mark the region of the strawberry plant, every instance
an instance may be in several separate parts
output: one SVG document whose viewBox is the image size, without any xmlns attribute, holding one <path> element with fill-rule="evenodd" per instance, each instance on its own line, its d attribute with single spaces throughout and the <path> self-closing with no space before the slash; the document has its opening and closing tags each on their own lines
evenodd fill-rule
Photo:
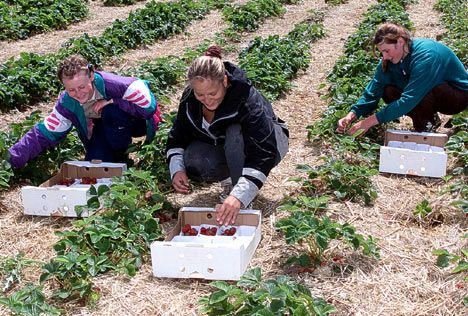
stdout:
<svg viewBox="0 0 468 316">
<path fill-rule="evenodd" d="M 452 124 L 456 132 L 449 139 L 445 145 L 447 152 L 457 159 L 456 163 L 461 166 L 460 174 L 464 173 L 463 169 L 468 165 L 468 111 L 464 111 L 452 117 Z M 455 169 L 454 172 L 458 172 Z"/>
<path fill-rule="evenodd" d="M 356 165 L 350 164 L 340 159 L 335 159 L 327 157 L 323 157 L 325 164 L 313 167 L 306 165 L 299 165 L 297 168 L 307 173 L 307 178 L 302 179 L 302 185 L 305 192 L 309 195 L 333 194 L 338 200 L 345 200 L 362 201 L 366 205 L 371 204 L 378 195 L 370 179 L 371 176 L 378 174 L 378 170 L 370 168 L 366 166 Z"/>
<path fill-rule="evenodd" d="M 455 263 L 456 267 L 450 272 L 454 273 L 460 273 L 458 272 L 468 271 L 468 261 L 467 263 L 468 255 L 468 249 L 460 249 L 460 255 L 453 254 L 445 249 L 439 249 L 433 251 L 433 255 L 437 255 L 437 260 L 436 265 L 442 268 L 448 267 L 451 264 Z"/>
<path fill-rule="evenodd" d="M 303 195 L 299 195 L 298 197 L 286 199 L 278 208 L 278 210 L 285 211 L 297 211 L 301 210 L 308 211 L 314 213 L 324 212 L 328 207 L 328 203 L 329 197 L 324 195 L 319 197 L 311 197 Z"/>
<path fill-rule="evenodd" d="M 0 257 L 0 276 L 2 279 L 2 285 L 3 283 L 2 291 L 5 292 L 9 291 L 15 284 L 21 282 L 23 269 L 26 267 L 39 264 L 36 261 L 29 259 L 24 258 L 24 254 L 21 253 L 12 258 L 10 257 Z"/>
<path fill-rule="evenodd" d="M 200 312 L 211 316 L 218 315 L 293 315 L 299 316 L 322 315 L 328 315 L 336 311 L 334 307 L 328 304 L 322 299 L 313 298 L 309 289 L 286 276 L 277 276 L 276 278 L 264 280 L 262 277 L 260 268 L 256 268 L 247 271 L 235 285 L 222 281 L 216 281 L 209 284 L 217 290 L 208 296 L 203 297 L 199 299 Z"/>
<path fill-rule="evenodd" d="M 468 5 L 466 1 L 462 0 L 438 0 L 435 5 L 435 9 L 443 13 L 441 19 L 447 30 L 447 33 L 443 35 L 442 40 L 451 48 L 464 64 L 466 66 L 468 63 L 468 43 L 466 40 L 466 35 L 468 32 Z"/>
<path fill-rule="evenodd" d="M 453 196 L 453 200 L 450 204 L 457 207 L 461 209 L 465 215 L 468 214 L 468 185 L 467 185 L 465 180 L 463 179 L 457 179 L 457 180 L 453 182 L 441 191 L 444 193 L 450 192 Z"/>
<path fill-rule="evenodd" d="M 284 14 L 285 10 L 282 6 L 281 1 L 275 0 L 250 0 L 243 4 L 235 4 L 227 6 L 223 9 L 223 14 L 224 18 L 230 25 L 230 30 L 237 32 L 242 32 L 246 31 L 250 32 L 255 31 L 266 18 L 270 16 L 278 16 Z"/>
<path fill-rule="evenodd" d="M 349 224 L 340 224 L 331 220 L 325 216 L 321 218 L 314 215 L 313 212 L 298 210 L 291 212 L 289 216 L 278 221 L 275 226 L 283 232 L 287 244 L 298 244 L 298 249 L 306 253 L 301 256 L 294 256 L 287 260 L 286 264 L 312 265 L 322 263 L 323 256 L 329 245 L 332 240 L 343 240 L 350 244 L 354 250 L 361 248 L 363 253 L 371 256 L 375 258 L 379 258 L 379 249 L 376 244 L 374 239 L 370 236 L 366 239 L 363 235 L 356 233 L 355 228 Z"/>
<path fill-rule="evenodd" d="M 138 143 L 129 148 L 129 151 L 135 152 L 136 158 L 137 159 L 136 168 L 149 171 L 159 182 L 159 185 L 166 188 L 171 186 L 171 181 L 166 162 L 166 153 L 165 148 L 168 135 L 173 123 L 176 113 L 163 114 L 163 121 L 160 125 L 152 142 L 147 144 L 145 143 Z"/>
<path fill-rule="evenodd" d="M 89 302 L 93 302 L 99 299 L 99 293 L 93 288 L 92 277 L 108 271 L 114 271 L 133 276 L 141 265 L 149 250 L 150 243 L 161 236 L 161 232 L 156 215 L 169 206 L 164 197 L 157 188 L 157 179 L 151 176 L 149 172 L 130 169 L 122 178 L 114 178 L 110 187 L 102 185 L 97 188 L 91 187 L 87 208 L 92 211 L 102 207 L 103 211 L 98 214 L 73 222 L 74 230 L 56 233 L 62 239 L 53 246 L 57 255 L 42 267 L 43 273 L 40 278 L 41 283 L 51 279 L 58 289 L 54 293 L 55 297 L 68 300 L 73 299 L 81 299 Z M 151 198 L 146 197 L 148 190 L 152 192 Z"/>
<path fill-rule="evenodd" d="M 0 304 L 4 305 L 10 309 L 13 315 L 61 315 L 61 310 L 53 306 L 48 304 L 45 296 L 43 292 L 43 288 L 39 286 L 30 283 L 25 286 L 16 292 L 7 297 L 0 297 Z"/>
<path fill-rule="evenodd" d="M 417 204 L 414 210 L 413 211 L 413 215 L 414 215 L 421 219 L 421 218 L 425 218 L 427 216 L 432 212 L 432 208 L 430 207 L 429 203 L 426 199 Z"/>
<path fill-rule="evenodd" d="M 80 0 L 43 0 L 39 2 L 31 0 L 17 0 L 13 1 L 4 1 L 0 2 L 0 31 L 0 40 L 11 40 L 24 39 L 32 35 L 50 31 L 56 29 L 64 29 L 67 25 L 84 19 L 88 14 L 88 8 L 85 2 Z"/>
<path fill-rule="evenodd" d="M 464 282 L 467 283 L 468 281 L 468 249 L 462 247 L 459 254 L 454 254 L 445 249 L 438 249 L 433 251 L 433 254 L 437 256 L 436 265 L 442 268 L 446 268 L 450 265 L 457 264 L 451 271 L 452 275 L 453 274 L 463 273 L 464 277 Z M 463 301 L 466 306 L 468 306 L 468 296 L 465 295 Z M 458 288 L 464 288 L 464 285 L 460 282 L 456 284 Z M 464 234 L 463 238 L 468 238 L 468 234 Z"/>
</svg>

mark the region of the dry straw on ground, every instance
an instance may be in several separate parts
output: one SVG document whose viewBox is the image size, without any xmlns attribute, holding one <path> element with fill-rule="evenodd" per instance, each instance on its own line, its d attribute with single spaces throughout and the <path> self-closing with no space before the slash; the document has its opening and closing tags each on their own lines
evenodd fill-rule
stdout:
<svg viewBox="0 0 468 316">
<path fill-rule="evenodd" d="M 287 33 L 295 23 L 306 16 L 309 9 L 322 9 L 326 12 L 324 24 L 327 32 L 327 37 L 311 45 L 312 61 L 308 70 L 293 82 L 294 86 L 288 95 L 274 103 L 275 110 L 280 117 L 287 121 L 290 128 L 290 153 L 271 173 L 255 204 L 263 213 L 263 238 L 250 265 L 261 267 L 265 278 L 287 273 L 308 286 L 315 295 L 327 299 L 338 308 L 336 315 L 463 315 L 467 312 L 460 302 L 467 291 L 454 286 L 462 278 L 435 267 L 435 258 L 431 253 L 432 249 L 445 248 L 454 251 L 462 247 L 461 233 L 466 232 L 467 220 L 447 207 L 450 197 L 437 195 L 444 182 L 439 180 L 400 176 L 378 175 L 371 179 L 378 189 L 379 196 L 374 206 L 366 207 L 353 203 L 331 203 L 331 216 L 341 222 L 351 222 L 361 233 L 379 238 L 382 260 L 372 260 L 334 244 L 331 251 L 341 251 L 354 269 L 351 273 L 335 273 L 327 265 L 309 273 L 300 274 L 281 265 L 292 251 L 273 227 L 276 218 L 282 216 L 275 210 L 282 198 L 298 189 L 296 184 L 287 180 L 299 174 L 295 166 L 300 163 L 316 164 L 320 150 L 307 144 L 305 127 L 317 119 L 327 104 L 319 96 L 325 92 L 319 88 L 341 53 L 341 49 L 347 37 L 354 32 L 368 6 L 376 2 L 367 0 L 351 0 L 340 6 L 328 7 L 322 1 L 304 0 L 302 4 L 287 6 L 288 11 L 284 17 L 268 19 L 255 34 L 246 34 L 239 46 L 244 48 L 253 37 Z M 99 276 L 95 281 L 102 291 L 102 298 L 96 308 L 69 306 L 69 315 L 197 315 L 197 300 L 211 291 L 207 281 L 160 279 L 152 277 L 150 262 L 146 262 L 134 278 L 111 274 Z M 31 258 L 46 261 L 54 255 L 52 246 L 57 239 L 53 232 L 71 227 L 67 219 L 34 218 L 22 216 L 20 192 L 17 188 L 2 194 L 0 209 L 0 255 L 12 255 L 21 251 Z M 105 67 L 109 70 L 121 69 L 158 56 L 181 54 L 186 47 L 193 47 L 223 27 L 220 12 L 214 12 L 201 21 L 195 21 L 188 32 L 126 54 Z M 3 45 L 1 57 L 15 56 L 21 51 L 52 52 L 68 37 L 93 30 L 96 34 L 117 17 L 124 17 L 130 8 L 141 7 L 146 1 L 131 7 L 103 10 L 101 1 L 92 1 L 93 17 L 98 15 L 99 25 L 89 20 L 67 30 L 37 36 L 25 41 Z M 438 15 L 432 8 L 436 0 L 430 0 L 408 7 L 416 29 L 416 36 L 434 38 L 443 32 Z M 215 204 L 220 188 L 214 185 L 196 189 L 193 195 L 183 196 L 171 194 L 169 198 L 177 206 L 210 206 Z M 437 225 L 417 221 L 412 215 L 413 207 L 424 199 L 436 202 L 445 220 Z M 2 128 L 6 123 L 23 120 L 25 114 L 13 112 L 2 115 Z M 182 86 L 173 97 L 171 104 L 162 104 L 165 110 L 176 109 Z M 52 102 L 38 106 L 44 111 L 52 107 Z M 26 277 L 34 282 L 38 275 L 31 273 Z M 226 56 L 235 61 L 236 55 Z"/>
</svg>

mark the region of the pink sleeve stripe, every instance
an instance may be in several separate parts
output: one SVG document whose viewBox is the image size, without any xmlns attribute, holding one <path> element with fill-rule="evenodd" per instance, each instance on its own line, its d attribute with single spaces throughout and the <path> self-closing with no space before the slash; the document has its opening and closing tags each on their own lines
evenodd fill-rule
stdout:
<svg viewBox="0 0 468 316">
<path fill-rule="evenodd" d="M 56 120 L 52 119 L 49 115 L 46 120 L 50 123 L 51 123 L 56 126 L 59 125 L 60 122 Z"/>
<path fill-rule="evenodd" d="M 131 99 L 128 99 L 128 101 L 133 103 L 137 103 L 146 98 L 145 97 L 144 95 L 140 95 L 139 97 Z"/>
<path fill-rule="evenodd" d="M 136 103 L 138 106 L 143 107 L 147 106 L 147 105 L 151 102 L 146 99 L 144 101 L 145 102 Z"/>
<path fill-rule="evenodd" d="M 53 130 L 57 129 L 55 128 L 57 127 L 50 124 L 47 124 L 48 129 Z"/>
<path fill-rule="evenodd" d="M 139 90 L 136 90 L 136 91 L 129 95 L 130 96 L 125 97 L 125 99 L 129 100 L 133 98 L 141 93 Z"/>
</svg>

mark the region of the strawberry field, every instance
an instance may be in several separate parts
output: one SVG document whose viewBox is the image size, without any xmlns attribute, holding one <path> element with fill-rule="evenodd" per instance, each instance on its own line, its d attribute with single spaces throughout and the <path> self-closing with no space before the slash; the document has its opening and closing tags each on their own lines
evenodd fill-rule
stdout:
<svg viewBox="0 0 468 316">
<path fill-rule="evenodd" d="M 379 174 L 378 155 L 386 128 L 411 129 L 411 121 L 406 117 L 397 122 L 373 128 L 361 139 L 335 134 L 336 123 L 359 97 L 368 80 L 372 77 L 377 61 L 370 51 L 369 40 L 378 24 L 391 20 L 410 28 L 416 37 L 435 38 L 451 47 L 467 67 L 468 59 L 468 5 L 464 0 L 334 0 L 248 0 L 226 1 L 202 0 L 142 1 L 43 1 L 37 6 L 26 0 L 14 0 L 0 3 L 1 41 L 0 61 L 0 135 L 2 162 L 0 166 L 0 315 L 439 315 L 465 315 L 468 311 L 468 212 L 467 159 L 468 123 L 466 112 L 453 117 L 452 128 L 439 128 L 450 137 L 445 149 L 449 156 L 447 175 L 441 179 Z M 185 84 L 185 70 L 212 42 L 222 46 L 226 58 L 240 65 L 257 88 L 271 101 L 277 115 L 287 122 L 290 132 L 290 151 L 283 161 L 273 170 L 252 206 L 262 211 L 262 239 L 244 277 L 238 282 L 156 278 L 152 274 L 149 244 L 160 239 L 174 226 L 180 206 L 215 206 L 222 188 L 218 185 L 193 185 L 191 195 L 176 195 L 170 187 L 164 149 L 167 136 Z M 21 186 L 40 184 L 56 172 L 63 161 L 83 158 L 83 147 L 74 132 L 58 147 L 42 154 L 21 170 L 12 170 L 6 161 L 8 148 L 51 110 L 61 86 L 55 77 L 56 62 L 73 53 L 80 53 L 102 70 L 148 79 L 159 101 L 165 119 L 151 145 L 135 140 L 131 155 L 135 163 L 124 176 L 112 185 L 92 190 L 88 206 L 92 209 L 102 208 L 96 215 L 81 219 L 23 216 Z M 184 234 L 190 235 L 192 228 L 186 227 Z M 450 118 L 442 115 L 443 125 Z"/>
</svg>

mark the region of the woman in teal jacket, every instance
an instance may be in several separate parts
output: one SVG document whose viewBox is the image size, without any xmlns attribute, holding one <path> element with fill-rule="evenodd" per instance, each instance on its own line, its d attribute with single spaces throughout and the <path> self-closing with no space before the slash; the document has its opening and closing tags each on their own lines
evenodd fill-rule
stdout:
<svg viewBox="0 0 468 316">
<path fill-rule="evenodd" d="M 437 112 L 450 115 L 462 112 L 467 108 L 468 100 L 468 74 L 463 64 L 450 48 L 438 42 L 428 39 L 411 39 L 408 30 L 398 24 L 390 23 L 384 23 L 378 29 L 373 40 L 373 45 L 382 53 L 382 58 L 378 65 L 373 79 L 367 86 L 361 98 L 351 108 L 349 113 L 338 121 L 337 132 L 353 134 L 360 130 L 365 133 L 369 128 L 380 123 L 385 123 L 406 115 L 412 118 L 414 129 L 419 132 L 436 130 L 440 122 Z M 362 116 L 366 116 L 376 109 L 381 98 L 387 104 L 374 114 L 356 123 L 347 129 L 352 121 Z"/>
</svg>

